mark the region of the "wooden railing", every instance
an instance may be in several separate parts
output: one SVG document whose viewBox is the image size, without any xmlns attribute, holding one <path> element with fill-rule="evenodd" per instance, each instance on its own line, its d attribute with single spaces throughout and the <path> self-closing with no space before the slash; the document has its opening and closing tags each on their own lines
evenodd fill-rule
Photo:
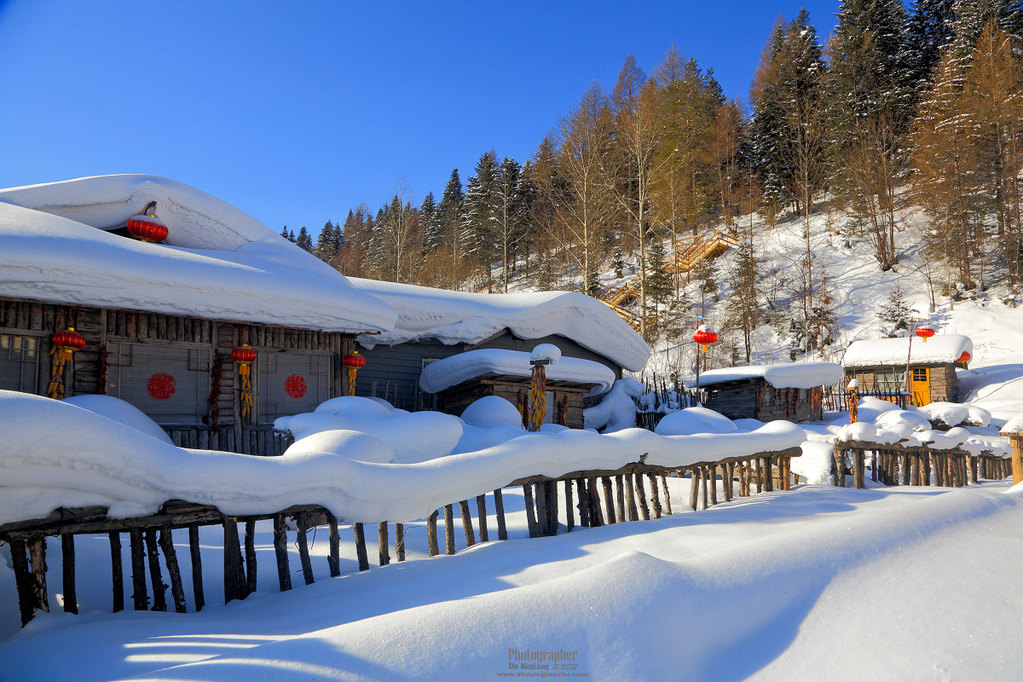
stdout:
<svg viewBox="0 0 1023 682">
<path fill-rule="evenodd" d="M 176 446 L 196 449 L 215 450 L 262 456 L 281 456 L 293 440 L 291 435 L 274 430 L 273 424 L 246 425 L 237 431 L 234 427 L 214 428 L 203 425 L 163 425 L 163 428 Z"/>
<path fill-rule="evenodd" d="M 988 452 L 974 454 L 958 448 L 940 449 L 921 446 L 885 445 L 848 441 L 835 443 L 834 449 L 833 481 L 836 486 L 844 487 L 848 460 L 854 488 L 865 488 L 866 452 L 872 453 L 871 480 L 888 485 L 930 486 L 957 487 L 964 487 L 981 479 L 999 480 L 1012 475 L 1011 460 Z"/>
<path fill-rule="evenodd" d="M 222 514 L 217 508 L 170 499 L 155 514 L 127 519 L 109 518 L 106 507 L 60 508 L 45 518 L 0 525 L 0 540 L 10 545 L 22 623 L 27 624 L 37 611 L 49 612 L 46 565 L 47 537 L 61 537 L 63 610 L 77 614 L 75 551 L 74 535 L 106 533 L 110 545 L 113 612 L 122 610 L 125 605 L 121 536 L 128 533 L 131 566 L 132 602 L 135 610 L 167 611 L 168 607 L 159 554 L 163 553 L 174 611 L 187 611 L 183 580 L 171 530 L 188 528 L 194 610 L 200 611 L 205 603 L 199 535 L 200 526 L 220 525 L 223 529 L 225 602 L 246 597 L 256 589 L 255 521 L 273 519 L 274 550 L 280 591 L 292 589 L 288 552 L 288 519 L 293 519 L 304 583 L 315 582 L 306 534 L 317 525 L 329 526 L 329 576 L 340 576 L 340 522 L 326 509 L 316 506 L 295 506 L 275 512 L 241 517 Z M 548 536 L 587 527 L 672 515 L 672 502 L 667 482 L 669 478 L 690 478 L 689 506 L 695 510 L 764 491 L 788 490 L 792 482 L 789 459 L 800 454 L 798 447 L 682 467 L 660 467 L 637 463 L 612 471 L 577 471 L 555 478 L 536 476 L 519 479 L 493 492 L 498 540 L 508 539 L 502 489 L 522 488 L 529 537 Z M 485 494 L 475 497 L 476 516 L 475 527 L 468 499 L 447 505 L 426 517 L 428 556 L 440 555 L 439 518 L 444 516 L 444 554 L 456 554 L 454 507 L 461 517 L 465 548 L 490 539 Z M 390 564 L 390 527 L 394 529 L 394 548 L 397 561 L 406 560 L 405 524 L 378 522 L 378 564 Z M 359 570 L 369 569 L 367 542 L 363 523 L 351 523 Z M 566 502 L 563 515 L 560 509 L 559 482 Z M 149 597 L 146 580 L 147 566 L 154 593 Z M 723 501 L 718 496 L 718 479 L 723 483 Z"/>
</svg>

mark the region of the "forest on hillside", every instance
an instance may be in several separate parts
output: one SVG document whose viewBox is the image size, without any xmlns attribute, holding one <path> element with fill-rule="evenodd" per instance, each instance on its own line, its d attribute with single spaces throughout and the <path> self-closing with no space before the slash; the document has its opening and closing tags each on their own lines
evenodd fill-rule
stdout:
<svg viewBox="0 0 1023 682">
<path fill-rule="evenodd" d="M 1023 162 L 1023 4 L 1020 0 L 915 0 L 908 12 L 900 0 L 845 0 L 826 45 L 804 9 L 794 20 L 779 19 L 771 30 L 750 90 L 749 107 L 725 98 L 712 72 L 672 46 L 649 75 L 628 55 L 610 93 L 595 81 L 526 161 L 498 157 L 493 150 L 483 153 L 465 183 L 456 168 L 438 198 L 431 192 L 416 206 L 402 190 L 375 213 L 364 204 L 351 209 L 343 223 L 327 222 L 315 241 L 306 228 L 281 233 L 348 275 L 455 289 L 506 293 L 510 281 L 536 289 L 564 288 L 566 271 L 579 291 L 600 297 L 602 270 L 621 277 L 626 264 L 637 274 L 636 325 L 649 339 L 658 334 L 647 312 L 679 296 L 679 285 L 664 269 L 665 258 L 685 237 L 723 228 L 734 235 L 737 256 L 730 307 L 731 323 L 748 336 L 758 319 L 758 258 L 753 213 L 763 217 L 767 226 L 784 217 L 803 220 L 806 246 L 800 269 L 798 323 L 805 350 L 820 344 L 829 315 L 826 273 L 815 271 L 809 216 L 824 197 L 848 219 L 835 229 L 869 242 L 880 270 L 891 270 L 899 263 L 897 205 L 905 201 L 925 211 L 927 227 L 899 237 L 919 244 L 947 294 L 999 284 L 1018 290 L 1023 262 L 1019 175 Z"/>
</svg>

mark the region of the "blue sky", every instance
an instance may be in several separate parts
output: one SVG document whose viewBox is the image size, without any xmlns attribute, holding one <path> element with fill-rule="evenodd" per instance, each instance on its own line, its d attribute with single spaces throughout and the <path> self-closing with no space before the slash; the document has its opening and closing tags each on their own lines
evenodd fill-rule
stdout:
<svg viewBox="0 0 1023 682">
<path fill-rule="evenodd" d="M 340 220 L 362 200 L 375 211 L 400 188 L 417 204 L 431 190 L 439 197 L 453 167 L 466 180 L 483 151 L 525 160 L 594 79 L 609 90 L 630 51 L 649 74 L 671 43 L 715 73 L 727 95 L 745 98 L 764 43 L 779 13 L 790 19 L 805 5 L 823 40 L 829 35 L 840 0 L 816 0 L 593 2 L 289 2 L 0 0 L 0 126 L 4 141 L 0 159 L 0 188 L 110 173 L 150 173 L 175 179 L 220 197 L 274 228 L 308 226 L 315 234 L 327 219 Z"/>
</svg>

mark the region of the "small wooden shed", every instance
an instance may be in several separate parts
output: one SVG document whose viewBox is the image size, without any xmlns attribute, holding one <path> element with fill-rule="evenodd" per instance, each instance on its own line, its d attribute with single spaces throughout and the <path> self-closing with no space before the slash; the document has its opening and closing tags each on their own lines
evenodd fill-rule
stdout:
<svg viewBox="0 0 1023 682">
<path fill-rule="evenodd" d="M 935 402 L 959 402 L 959 384 L 956 372 L 957 368 L 966 369 L 972 357 L 973 343 L 968 337 L 961 335 L 936 335 L 925 341 L 912 337 L 861 340 L 853 342 L 847 349 L 843 362 L 846 383 L 854 379 L 858 380 L 858 390 L 863 395 L 892 393 L 907 390 L 906 371 L 910 372 L 909 390 L 913 405 L 920 406 Z"/>
<path fill-rule="evenodd" d="M 531 378 L 530 352 L 497 349 L 468 351 L 428 364 L 421 373 L 420 384 L 424 392 L 438 395 L 438 410 L 459 416 L 469 404 L 482 397 L 493 395 L 504 398 L 519 408 L 525 426 L 528 420 L 528 400 Z M 585 396 L 601 394 L 609 390 L 616 379 L 614 372 L 602 364 L 587 360 L 562 356 L 558 361 L 546 367 L 546 412 L 544 423 L 553 423 L 575 428 L 583 428 L 583 400 Z"/>
<path fill-rule="evenodd" d="M 347 278 L 356 288 L 385 302 L 397 313 L 397 319 L 393 330 L 377 334 L 365 334 L 358 337 L 359 351 L 368 361 L 358 374 L 357 395 L 383 397 L 396 406 L 406 409 L 442 409 L 440 395 L 427 393 L 420 388 L 420 379 L 425 367 L 440 360 L 472 351 L 490 349 L 524 352 L 527 356 L 533 347 L 541 343 L 558 346 L 563 358 L 575 358 L 603 365 L 620 379 L 624 370 L 641 371 L 650 355 L 650 348 L 636 331 L 604 304 L 588 296 L 571 292 L 535 292 L 515 294 L 470 293 L 357 278 Z M 581 398 L 565 386 L 568 402 L 584 400 L 588 405 L 595 397 Z"/>
<path fill-rule="evenodd" d="M 824 362 L 807 362 L 770 365 L 744 366 L 709 370 L 701 375 L 695 387 L 701 389 L 703 405 L 724 415 L 730 419 L 750 418 L 765 421 L 780 419 L 796 422 L 821 420 L 823 413 L 823 387 L 836 384 L 842 377 L 841 365 Z"/>
</svg>

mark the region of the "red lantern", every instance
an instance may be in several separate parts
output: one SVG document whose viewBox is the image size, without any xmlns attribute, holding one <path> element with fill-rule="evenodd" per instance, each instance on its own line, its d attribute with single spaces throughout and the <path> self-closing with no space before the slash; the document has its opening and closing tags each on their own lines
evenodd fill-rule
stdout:
<svg viewBox="0 0 1023 682">
<path fill-rule="evenodd" d="M 241 363 L 249 363 L 254 362 L 257 358 L 257 352 L 248 344 L 243 344 L 242 346 L 233 350 L 231 354 L 232 360 Z"/>
<path fill-rule="evenodd" d="M 247 343 L 232 351 L 231 356 L 232 360 L 239 363 L 240 391 L 241 413 L 242 417 L 248 417 L 253 409 L 253 401 L 251 377 L 251 363 L 257 359 L 257 352 Z"/>
<path fill-rule="evenodd" d="M 925 327 L 920 327 L 915 330 L 915 334 L 919 337 L 923 339 L 923 342 L 926 343 L 928 338 L 935 336 L 935 330 L 931 328 Z"/>
<path fill-rule="evenodd" d="M 49 397 L 60 400 L 64 398 L 65 390 L 63 378 L 65 365 L 68 360 L 72 359 L 74 351 L 82 349 L 86 345 L 86 341 L 83 335 L 75 331 L 73 327 L 69 327 L 66 331 L 61 331 L 54 334 L 51 339 L 53 344 L 50 353 L 53 359 L 51 367 L 51 377 L 47 391 Z"/>
<path fill-rule="evenodd" d="M 73 327 L 69 327 L 68 330 L 55 333 L 52 337 L 52 341 L 55 346 L 62 349 L 67 349 L 72 351 L 81 349 L 86 345 L 86 341 L 83 335 L 75 331 Z"/>
<path fill-rule="evenodd" d="M 963 351 L 963 352 L 959 357 L 956 362 L 965 365 L 972 359 L 972 355 L 967 351 Z"/>
<path fill-rule="evenodd" d="M 709 345 L 715 343 L 718 337 L 716 333 L 710 325 L 701 325 L 693 336 L 694 341 L 701 345 L 702 352 L 707 352 L 709 348 Z"/>
<path fill-rule="evenodd" d="M 351 397 L 355 395 L 357 370 L 365 366 L 366 362 L 364 357 L 360 355 L 355 350 L 351 354 L 347 355 L 342 358 L 342 364 L 348 369 L 348 393 Z"/>
<path fill-rule="evenodd" d="M 129 233 L 144 242 L 153 242 L 158 243 L 166 239 L 169 233 L 168 228 L 153 215 L 143 214 L 138 214 L 128 219 L 127 224 L 127 229 Z"/>
</svg>

